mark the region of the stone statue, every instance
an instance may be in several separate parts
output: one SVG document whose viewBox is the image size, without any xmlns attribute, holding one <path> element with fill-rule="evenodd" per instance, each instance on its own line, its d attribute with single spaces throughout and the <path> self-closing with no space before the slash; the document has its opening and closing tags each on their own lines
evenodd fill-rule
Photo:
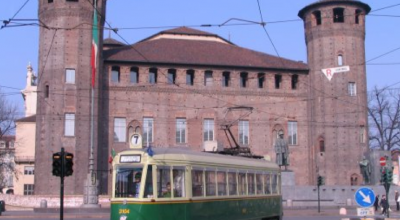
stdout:
<svg viewBox="0 0 400 220">
<path fill-rule="evenodd" d="M 368 159 L 367 160 L 365 156 L 364 156 L 362 160 L 359 163 L 360 167 L 360 171 L 363 176 L 364 182 L 364 184 L 369 184 L 370 182 L 371 171 L 371 167 L 369 162 Z"/>
<path fill-rule="evenodd" d="M 274 146 L 276 154 L 276 163 L 280 166 L 278 167 L 285 166 L 285 170 L 286 170 L 288 165 L 289 165 L 289 152 L 288 145 L 285 139 L 284 140 L 284 135 L 282 130 L 281 129 L 278 133 L 278 137 L 277 138 Z"/>
</svg>

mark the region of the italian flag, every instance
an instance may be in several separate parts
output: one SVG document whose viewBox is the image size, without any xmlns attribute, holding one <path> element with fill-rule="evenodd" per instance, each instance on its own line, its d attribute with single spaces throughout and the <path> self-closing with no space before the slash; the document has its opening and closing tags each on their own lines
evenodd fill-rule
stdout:
<svg viewBox="0 0 400 220">
<path fill-rule="evenodd" d="M 98 28 L 97 9 L 97 0 L 95 0 L 94 3 L 93 23 L 92 34 L 92 43 L 91 58 L 92 76 L 92 88 L 96 87 L 95 86 L 95 80 L 97 63 L 98 45 L 99 40 L 98 37 Z"/>
</svg>

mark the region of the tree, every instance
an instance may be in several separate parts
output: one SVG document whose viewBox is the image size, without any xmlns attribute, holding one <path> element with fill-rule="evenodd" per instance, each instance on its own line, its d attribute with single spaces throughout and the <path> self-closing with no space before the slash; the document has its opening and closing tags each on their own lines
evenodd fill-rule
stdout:
<svg viewBox="0 0 400 220">
<path fill-rule="evenodd" d="M 17 118 L 17 109 L 18 111 L 17 105 L 7 100 L 5 95 L 0 89 L 0 140 L 2 139 L 4 135 L 6 135 L 13 134 L 16 127 L 15 122 Z"/>
<path fill-rule="evenodd" d="M 368 106 L 369 128 L 369 143 L 371 148 L 383 150 L 392 150 L 396 147 L 400 149 L 400 90 L 396 89 L 391 89 L 387 88 L 380 89 L 375 87 L 373 91 L 369 95 Z"/>
<path fill-rule="evenodd" d="M 10 102 L 6 99 L 6 95 L 0 90 L 0 141 L 4 141 L 5 143 L 10 141 L 10 135 L 13 135 L 16 127 L 15 122 L 17 118 L 17 109 L 18 111 L 17 105 Z M 1 191 L 4 187 L 12 185 L 11 183 L 13 174 L 16 174 L 14 159 L 14 151 L 8 148 L 3 148 L 5 149 L 0 149 L 0 189 Z"/>
</svg>

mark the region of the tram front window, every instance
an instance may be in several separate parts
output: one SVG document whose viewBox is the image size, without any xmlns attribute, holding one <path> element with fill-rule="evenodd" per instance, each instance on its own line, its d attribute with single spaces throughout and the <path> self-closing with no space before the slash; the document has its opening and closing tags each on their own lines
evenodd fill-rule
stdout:
<svg viewBox="0 0 400 220">
<path fill-rule="evenodd" d="M 133 167 L 121 167 L 117 168 L 116 174 L 115 189 L 115 197 L 118 198 L 138 198 L 140 193 L 141 187 L 143 168 L 142 166 L 137 166 Z"/>
</svg>

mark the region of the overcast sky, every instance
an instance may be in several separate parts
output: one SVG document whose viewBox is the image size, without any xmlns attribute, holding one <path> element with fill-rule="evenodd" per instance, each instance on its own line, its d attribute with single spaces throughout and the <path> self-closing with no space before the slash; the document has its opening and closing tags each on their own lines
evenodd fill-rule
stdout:
<svg viewBox="0 0 400 220">
<path fill-rule="evenodd" d="M 111 37 L 122 42 L 132 44 L 158 32 L 181 26 L 186 26 L 217 34 L 239 46 L 266 53 L 294 60 L 307 62 L 303 23 L 297 15 L 299 10 L 317 0 L 193 0 L 148 0 L 144 1 L 132 0 L 108 0 L 106 20 L 113 28 L 117 28 L 119 36 L 106 30 L 103 37 Z M 362 2 L 369 4 L 372 10 L 367 17 L 366 30 L 366 52 L 368 89 L 371 90 L 374 86 L 383 87 L 400 88 L 400 18 L 400 1 L 390 0 L 366 0 Z M 23 101 L 19 91 L 25 87 L 27 66 L 30 61 L 35 71 L 38 72 L 38 26 L 32 25 L 15 27 L 8 26 L 0 30 L 0 89 L 12 101 L 17 102 L 21 110 L 21 116 L 23 116 Z M 37 19 L 38 0 L 0 0 L 2 4 L 0 8 L 0 20 L 17 19 Z M 251 23 L 261 21 L 262 18 L 266 23 L 267 34 L 260 25 Z M 37 23 L 37 21 L 16 21 L 22 24 Z M 202 25 L 210 25 L 213 27 L 202 27 Z M 252 22 L 244 22 L 238 20 L 246 20 Z"/>
</svg>

